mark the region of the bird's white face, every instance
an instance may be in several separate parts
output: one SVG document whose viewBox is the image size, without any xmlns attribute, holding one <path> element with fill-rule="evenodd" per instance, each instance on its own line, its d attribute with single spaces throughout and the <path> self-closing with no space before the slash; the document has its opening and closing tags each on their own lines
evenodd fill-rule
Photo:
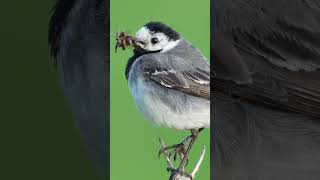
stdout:
<svg viewBox="0 0 320 180">
<path fill-rule="evenodd" d="M 159 51 L 164 52 L 169 50 L 176 46 L 179 42 L 181 40 L 172 40 L 167 36 L 163 33 L 159 32 L 154 32 L 150 31 L 147 27 L 142 27 L 136 34 L 136 44 L 141 48 L 147 51 Z"/>
</svg>

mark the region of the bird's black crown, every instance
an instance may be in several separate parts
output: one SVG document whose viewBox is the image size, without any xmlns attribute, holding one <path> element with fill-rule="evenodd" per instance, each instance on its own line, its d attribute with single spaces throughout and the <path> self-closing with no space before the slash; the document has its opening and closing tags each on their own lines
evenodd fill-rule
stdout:
<svg viewBox="0 0 320 180">
<path fill-rule="evenodd" d="M 151 31 L 157 33 L 157 32 L 161 32 L 168 36 L 170 40 L 176 40 L 180 39 L 180 37 L 179 33 L 175 31 L 175 30 L 168 26 L 160 22 L 150 22 L 146 24 L 145 23 L 145 28 L 146 27 Z"/>
</svg>

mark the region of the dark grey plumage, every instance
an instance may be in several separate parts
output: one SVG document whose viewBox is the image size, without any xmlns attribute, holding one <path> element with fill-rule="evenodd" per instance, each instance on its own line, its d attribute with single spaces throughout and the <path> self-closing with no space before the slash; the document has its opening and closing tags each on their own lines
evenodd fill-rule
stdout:
<svg viewBox="0 0 320 180">
<path fill-rule="evenodd" d="M 87 145 L 92 158 L 94 162 L 104 174 L 108 172 L 109 154 L 108 122 L 109 100 L 109 66 L 107 46 L 108 38 L 109 15 L 106 9 L 106 1 L 100 0 L 80 0 L 64 1 L 62 0 L 57 2 L 49 27 L 49 40 L 53 54 L 56 60 L 57 71 L 59 75 L 62 88 L 76 120 L 76 123 Z"/>
<path fill-rule="evenodd" d="M 212 96 L 212 134 L 211 139 L 213 152 L 212 163 L 212 174 L 219 179 L 250 179 L 255 180 L 266 179 L 281 180 L 316 179 L 320 178 L 320 93 L 320 2 L 312 0 L 214 0 L 212 11 L 213 38 L 212 42 L 213 58 L 212 66 L 214 75 L 211 82 L 214 92 Z"/>
<path fill-rule="evenodd" d="M 249 0 L 244 1 L 236 0 L 219 0 L 214 3 L 214 15 L 213 22 L 215 27 L 214 36 L 213 47 L 216 47 L 215 59 L 213 67 L 217 78 L 226 80 L 231 79 L 246 82 L 254 81 L 251 83 L 247 83 L 246 86 L 238 86 L 231 88 L 234 93 L 240 96 L 245 96 L 249 99 L 287 110 L 295 111 L 318 117 L 320 117 L 320 84 L 319 80 L 320 74 L 320 25 L 319 21 L 320 17 L 319 2 L 312 0 L 281 0 L 283 1 Z M 215 83 L 218 89 L 227 91 L 229 88 L 226 82 L 221 80 Z"/>
<path fill-rule="evenodd" d="M 320 161 L 319 151 L 320 135 L 320 124 L 315 122 L 317 120 L 301 114 L 278 111 L 261 106 L 242 100 L 237 99 L 221 93 L 215 93 L 212 109 L 213 122 L 211 128 L 212 134 L 211 138 L 212 162 L 212 174 L 216 179 L 227 180 L 233 179 L 240 180 L 265 180 L 294 180 L 309 179 L 314 180 L 319 179 L 320 175 L 319 167 Z"/>
</svg>

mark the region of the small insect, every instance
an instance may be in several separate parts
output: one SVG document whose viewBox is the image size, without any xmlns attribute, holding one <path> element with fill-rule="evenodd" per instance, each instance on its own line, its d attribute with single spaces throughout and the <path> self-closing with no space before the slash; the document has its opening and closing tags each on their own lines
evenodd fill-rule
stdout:
<svg viewBox="0 0 320 180">
<path fill-rule="evenodd" d="M 118 48 L 122 48 L 122 50 L 124 50 L 128 47 L 133 46 L 135 46 L 135 41 L 134 37 L 133 37 L 128 34 L 124 32 L 120 32 L 116 34 L 116 42 L 115 51 L 116 53 Z"/>
</svg>

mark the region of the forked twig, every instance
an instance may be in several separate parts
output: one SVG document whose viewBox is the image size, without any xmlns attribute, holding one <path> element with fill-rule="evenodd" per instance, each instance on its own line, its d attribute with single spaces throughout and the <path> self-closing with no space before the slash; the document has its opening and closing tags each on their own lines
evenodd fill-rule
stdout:
<svg viewBox="0 0 320 180">
<path fill-rule="evenodd" d="M 167 170 L 170 171 L 174 169 L 173 163 L 171 162 L 168 151 L 166 149 L 163 153 L 165 159 L 167 163 Z M 162 139 L 160 138 L 159 137 L 160 144 L 160 148 L 162 149 L 166 147 Z"/>
</svg>

